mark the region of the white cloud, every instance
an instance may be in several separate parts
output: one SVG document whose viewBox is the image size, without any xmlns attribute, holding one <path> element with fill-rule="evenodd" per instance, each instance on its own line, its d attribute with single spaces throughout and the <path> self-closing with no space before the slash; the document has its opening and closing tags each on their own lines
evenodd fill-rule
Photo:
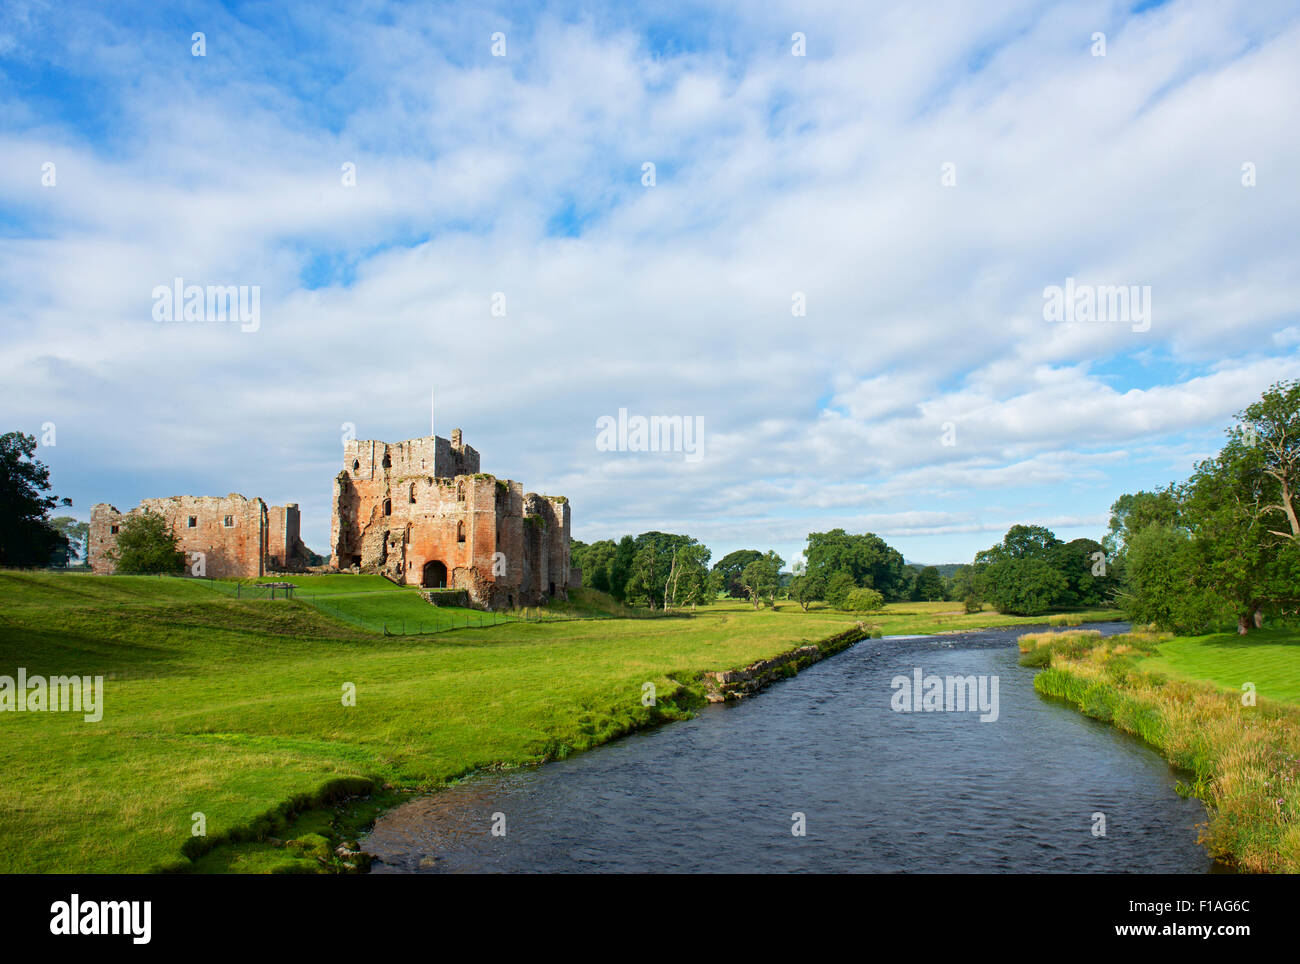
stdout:
<svg viewBox="0 0 1300 964">
<path fill-rule="evenodd" d="M 125 126 L 97 138 L 5 94 L 0 199 L 21 225 L 0 238 L 1 367 L 9 422 L 29 428 L 54 417 L 66 442 L 48 455 L 60 490 L 78 503 L 229 489 L 303 503 L 309 543 L 322 548 L 341 422 L 391 440 L 427 432 L 429 389 L 437 388 L 440 432 L 460 424 L 490 470 L 572 498 L 576 534 L 587 539 L 647 528 L 690 530 L 722 552 L 741 544 L 774 545 L 789 559 L 808 529 L 875 527 L 927 562 L 965 558 L 1030 507 L 1063 526 L 1095 525 L 1119 492 L 1182 475 L 1236 412 L 1274 380 L 1296 374 L 1297 195 L 1286 173 L 1300 149 L 1300 27 L 1281 4 L 1171 4 L 1125 21 L 1108 5 L 953 5 L 937 20 L 904 3 L 870 15 L 854 7 L 722 10 L 714 47 L 650 52 L 632 21 L 509 21 L 510 58 L 491 59 L 480 15 L 391 8 L 386 18 L 303 26 L 328 72 L 268 60 L 275 38 L 214 13 L 206 63 L 174 55 L 175 37 L 86 15 L 55 51 L 34 50 L 41 20 L 0 26 L 11 48 L 79 67 L 103 80 Z M 194 282 L 261 284 L 261 331 L 153 323 L 149 291 L 178 275 Z M 595 451 L 595 418 L 618 410 L 704 416 L 708 449 L 702 463 Z M 1044 323 L 1041 290 L 1068 277 L 1153 286 L 1152 329 Z M 299 275 L 316 256 L 343 258 L 356 280 L 305 291 Z M 809 34 L 809 58 L 789 56 L 790 21 Z M 1108 30 L 1107 58 L 1087 55 L 1092 30 Z M 57 160 L 58 187 L 40 187 L 40 163 Z M 547 230 L 567 217 L 581 219 L 575 238 Z M 943 162 L 957 163 L 957 188 L 939 185 Z M 342 162 L 357 163 L 357 187 L 339 184 Z M 1244 160 L 1258 164 L 1258 186 L 1241 187 Z M 792 292 L 807 294 L 808 317 L 790 315 Z M 640 186 L 644 160 L 658 164 L 657 186 Z M 507 294 L 506 318 L 488 314 L 496 291 Z M 957 445 L 942 445 L 943 423 L 955 423 Z"/>
</svg>

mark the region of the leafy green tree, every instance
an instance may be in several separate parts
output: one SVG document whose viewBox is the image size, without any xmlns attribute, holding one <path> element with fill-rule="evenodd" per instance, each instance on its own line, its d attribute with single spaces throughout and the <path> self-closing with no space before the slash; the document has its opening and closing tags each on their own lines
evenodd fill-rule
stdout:
<svg viewBox="0 0 1300 964">
<path fill-rule="evenodd" d="M 1101 544 L 1091 539 L 1082 538 L 1056 545 L 1049 555 L 1049 561 L 1065 580 L 1068 587 L 1054 605 L 1061 606 L 1096 606 L 1109 601 L 1117 587 L 1116 577 L 1111 566 L 1107 562 L 1107 555 Z"/>
<path fill-rule="evenodd" d="M 710 597 L 710 580 L 711 572 L 709 568 L 710 551 L 704 545 L 694 542 L 676 549 L 665 588 L 665 596 L 668 606 L 697 605 L 708 601 Z"/>
<path fill-rule="evenodd" d="M 870 612 L 880 610 L 884 605 L 885 601 L 883 595 L 874 589 L 866 588 L 858 588 L 850 591 L 846 596 L 843 607 L 848 612 Z"/>
<path fill-rule="evenodd" d="M 985 573 L 987 597 L 1001 613 L 1026 616 L 1039 615 L 1048 611 L 1068 588 L 1065 578 L 1045 559 L 1035 556 L 1011 556 L 999 560 L 989 565 Z"/>
<path fill-rule="evenodd" d="M 710 570 L 707 584 L 708 598 L 710 601 L 715 600 L 724 594 L 726 589 L 725 576 L 722 572 L 715 567 Z"/>
<path fill-rule="evenodd" d="M 824 533 L 809 533 L 805 552 L 806 572 L 824 580 L 829 590 L 832 577 L 838 573 L 848 573 L 855 586 L 875 588 L 889 601 L 907 599 L 911 589 L 912 571 L 905 563 L 902 554 L 873 533 L 853 536 L 841 528 Z"/>
<path fill-rule="evenodd" d="M 1293 544 L 1300 543 L 1300 380 L 1280 381 L 1265 391 L 1261 399 L 1239 414 L 1242 425 L 1231 433 L 1230 447 L 1245 444 L 1256 456 L 1249 462 L 1249 470 L 1259 475 L 1253 486 L 1258 498 L 1252 507 L 1268 537 Z"/>
<path fill-rule="evenodd" d="M 936 566 L 927 566 L 918 573 L 911 597 L 915 601 L 938 601 L 943 599 L 945 595 L 944 581 Z"/>
<path fill-rule="evenodd" d="M 1053 550 L 1062 543 L 1050 530 L 1041 526 L 1020 524 L 1011 526 L 1001 543 L 977 554 L 976 563 L 992 564 L 1005 559 L 1025 559 L 1032 558 L 1048 560 Z"/>
<path fill-rule="evenodd" d="M 789 589 L 790 598 L 798 602 L 804 611 L 808 611 L 810 604 L 822 598 L 825 591 L 825 585 L 819 577 L 804 574 L 795 575 L 791 581 Z"/>
<path fill-rule="evenodd" d="M 657 567 L 657 556 L 652 545 L 647 545 L 639 549 L 634 556 L 629 577 L 624 588 L 624 598 L 628 603 L 648 606 L 652 610 L 662 598 L 658 590 L 659 574 Z"/>
<path fill-rule="evenodd" d="M 759 550 L 736 550 L 721 558 L 713 567 L 713 571 L 717 573 L 726 594 L 732 598 L 745 598 L 747 594 L 741 582 L 741 576 L 746 566 L 764 556 Z"/>
<path fill-rule="evenodd" d="M 1204 581 L 1206 570 L 1202 546 L 1195 542 L 1187 530 L 1158 521 L 1128 534 L 1126 541 L 1129 583 L 1118 599 L 1127 616 L 1135 623 L 1154 623 L 1161 629 L 1186 634 L 1200 634 L 1208 631 L 1224 619 L 1230 608 L 1230 603 L 1220 597 Z"/>
<path fill-rule="evenodd" d="M 843 608 L 846 597 L 853 589 L 858 588 L 853 578 L 848 572 L 834 572 L 830 577 L 825 580 L 824 598 L 828 605 L 838 609 Z M 818 575 L 812 578 L 820 578 Z"/>
<path fill-rule="evenodd" d="M 976 587 L 976 569 L 970 565 L 961 565 L 953 574 L 950 592 L 950 598 L 964 600 L 972 597 L 980 599 Z"/>
<path fill-rule="evenodd" d="M 23 567 L 46 566 L 61 553 L 66 554 L 69 548 L 68 540 L 50 523 L 49 512 L 56 507 L 72 505 L 70 501 L 47 493 L 50 487 L 48 468 L 41 462 L 33 458 L 37 445 L 35 437 L 19 432 L 9 432 L 0 437 L 0 566 Z"/>
<path fill-rule="evenodd" d="M 1127 543 L 1133 534 L 1153 525 L 1171 527 L 1179 525 L 1179 502 L 1173 485 L 1166 488 L 1123 495 L 1112 504 L 1107 535 L 1103 536 L 1102 545 L 1108 560 L 1117 565 L 1121 565 Z"/>
<path fill-rule="evenodd" d="M 116 546 L 105 553 L 119 574 L 179 574 L 185 571 L 186 555 L 177 547 L 177 538 L 164 517 L 159 514 L 148 511 L 125 516 L 120 524 Z"/>
<path fill-rule="evenodd" d="M 1208 592 L 1230 605 L 1240 634 L 1245 635 L 1252 626 L 1262 625 L 1266 610 L 1286 610 L 1300 601 L 1300 585 L 1289 580 L 1289 549 L 1296 545 L 1285 531 L 1272 529 L 1274 517 L 1284 513 L 1272 511 L 1279 493 L 1275 478 L 1264 471 L 1264 453 L 1236 428 L 1219 454 L 1198 464 L 1190 480 L 1182 489 L 1184 518 L 1200 551 L 1204 572 L 1199 580 Z"/>
<path fill-rule="evenodd" d="M 606 593 L 611 592 L 611 568 L 619 546 L 612 540 L 601 540 L 588 545 L 575 542 L 571 551 L 571 563 L 582 570 L 584 586 Z"/>
<path fill-rule="evenodd" d="M 741 575 L 741 584 L 756 610 L 764 600 L 774 605 L 777 590 L 779 586 L 779 574 L 783 561 L 774 551 L 770 551 L 764 556 L 747 564 Z"/>
<path fill-rule="evenodd" d="M 626 587 L 631 575 L 633 563 L 638 547 L 632 536 L 626 534 L 618 542 L 611 560 L 608 565 L 608 581 L 610 594 L 618 601 L 626 601 Z"/>
<path fill-rule="evenodd" d="M 1240 414 L 1219 454 L 1199 462 L 1187 483 L 1156 492 L 1121 497 L 1113 508 L 1109 540 L 1127 550 L 1122 562 L 1123 606 L 1135 617 L 1179 632 L 1201 632 L 1225 621 L 1235 620 L 1240 635 L 1262 624 L 1267 613 L 1293 613 L 1300 605 L 1300 520 L 1296 519 L 1300 485 L 1300 380 L 1276 382 Z"/>
</svg>

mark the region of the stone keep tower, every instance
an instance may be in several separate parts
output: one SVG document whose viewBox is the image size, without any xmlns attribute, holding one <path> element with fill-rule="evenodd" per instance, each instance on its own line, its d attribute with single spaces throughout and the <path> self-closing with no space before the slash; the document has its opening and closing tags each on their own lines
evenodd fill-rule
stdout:
<svg viewBox="0 0 1300 964">
<path fill-rule="evenodd" d="M 455 429 L 450 440 L 435 436 L 394 443 L 356 439 L 345 443 L 344 468 L 335 479 L 332 502 L 331 563 L 336 568 L 384 574 L 398 583 L 465 590 L 476 607 L 497 608 L 543 604 L 553 598 L 565 599 L 570 580 L 570 510 L 567 498 L 525 494 L 520 483 L 481 473 L 479 452 L 463 443 L 461 430 Z"/>
</svg>

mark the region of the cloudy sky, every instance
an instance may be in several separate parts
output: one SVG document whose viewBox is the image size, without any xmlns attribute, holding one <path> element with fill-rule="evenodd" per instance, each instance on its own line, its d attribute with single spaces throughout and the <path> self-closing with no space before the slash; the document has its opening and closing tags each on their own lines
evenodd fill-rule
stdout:
<svg viewBox="0 0 1300 964">
<path fill-rule="evenodd" d="M 916 562 L 966 561 L 1016 522 L 1048 524 L 1062 537 L 1099 536 L 1117 495 L 1186 477 L 1194 461 L 1214 451 L 1232 417 L 1276 379 L 1300 376 L 1300 11 L 1290 2 L 1094 2 L 404 5 L 380 3 L 75 4 L 5 1 L 0 18 L 0 430 L 55 431 L 40 455 L 82 519 L 99 500 L 127 509 L 145 497 L 236 492 L 302 505 L 307 544 L 328 552 L 329 499 L 346 423 L 361 437 L 395 441 L 461 427 L 488 471 L 572 500 L 574 536 L 587 541 L 653 529 L 693 533 L 715 551 L 774 547 L 789 561 L 812 530 L 876 531 Z M 599 451 L 596 422 L 619 413 L 702 418 L 703 453 Z M 156 321 L 156 287 L 184 284 L 259 286 L 257 330 L 230 320 Z M 1140 320 L 1051 322 L 1044 318 L 1044 288 L 1149 285 L 1150 325 Z"/>
</svg>

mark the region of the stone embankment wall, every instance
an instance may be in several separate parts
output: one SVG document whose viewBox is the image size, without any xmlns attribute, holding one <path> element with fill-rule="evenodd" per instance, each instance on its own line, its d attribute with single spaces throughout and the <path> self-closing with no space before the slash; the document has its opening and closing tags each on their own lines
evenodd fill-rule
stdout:
<svg viewBox="0 0 1300 964">
<path fill-rule="evenodd" d="M 806 667 L 848 648 L 864 638 L 880 638 L 880 630 L 858 623 L 855 627 L 814 644 L 806 644 L 766 660 L 758 661 L 740 669 L 704 674 L 705 697 L 709 702 L 716 703 L 738 700 L 757 692 L 776 681 L 793 676 Z"/>
</svg>

